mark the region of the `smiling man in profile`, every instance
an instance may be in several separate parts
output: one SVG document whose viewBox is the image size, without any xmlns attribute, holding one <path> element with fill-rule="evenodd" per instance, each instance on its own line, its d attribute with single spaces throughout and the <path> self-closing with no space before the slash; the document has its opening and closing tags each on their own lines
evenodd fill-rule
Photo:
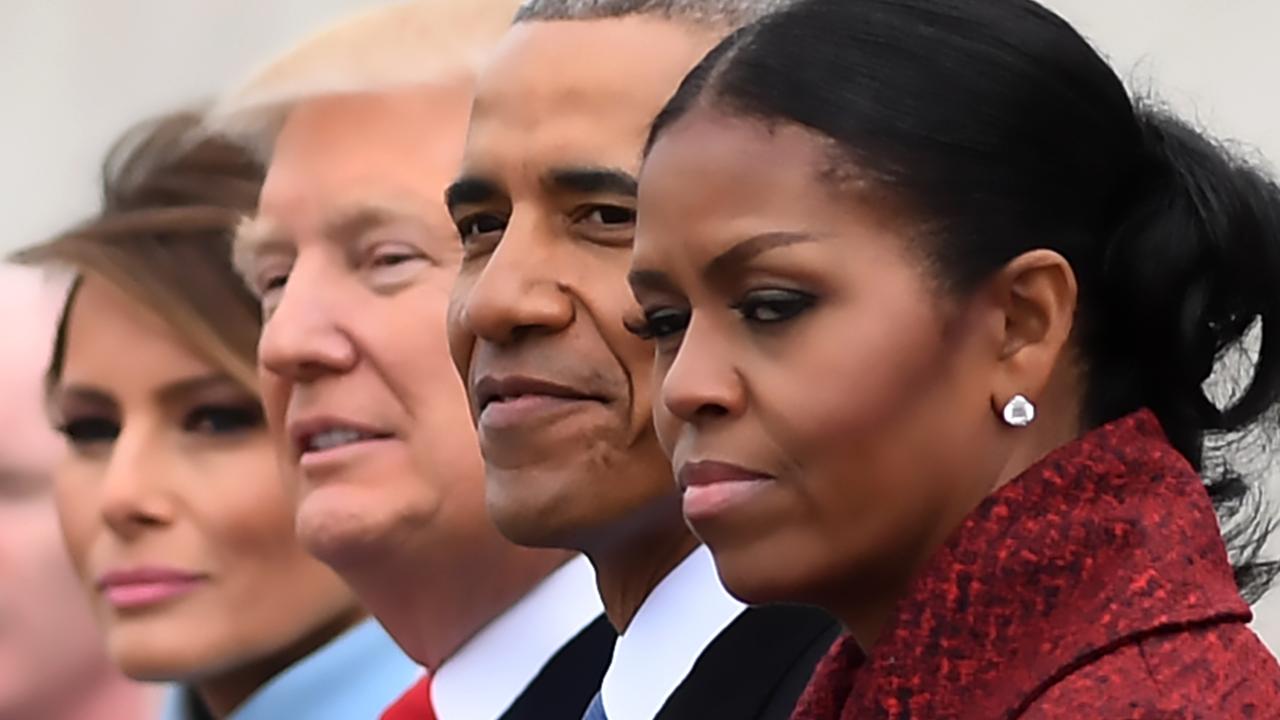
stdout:
<svg viewBox="0 0 1280 720">
<path fill-rule="evenodd" d="M 479 82 L 461 175 L 448 191 L 448 206 L 462 238 L 463 262 L 449 311 L 450 344 L 456 366 L 467 383 L 485 461 L 489 510 L 504 534 L 524 545 L 579 550 L 591 557 L 607 614 L 620 634 L 608 672 L 588 717 L 636 720 L 787 718 L 814 665 L 836 635 L 836 624 L 818 611 L 798 608 L 746 608 L 722 589 L 709 555 L 686 528 L 670 468 L 652 428 L 649 384 L 654 348 L 623 329 L 638 314 L 626 282 L 634 228 L 636 177 L 649 124 L 685 74 L 721 37 L 782 4 L 765 0 L 532 0 L 524 5 Z"/>
<path fill-rule="evenodd" d="M 415 688 L 385 717 L 450 720 L 546 720 L 580 715 L 598 686 L 614 639 L 595 596 L 593 571 L 583 558 L 563 551 L 520 549 L 500 536 L 485 514 L 483 471 L 462 385 L 450 365 L 444 325 L 448 294 L 461 258 L 459 239 L 442 201 L 444 188 L 458 173 L 477 69 L 510 20 L 515 0 L 423 0 L 377 8 L 305 42 L 222 101 L 210 123 L 261 148 L 270 165 L 257 216 L 245 224 L 236 242 L 237 265 L 262 302 L 266 322 L 258 351 L 264 403 L 287 476 L 295 482 L 297 531 L 307 549 L 342 575 L 403 648 L 431 671 L 430 681 Z"/>
</svg>

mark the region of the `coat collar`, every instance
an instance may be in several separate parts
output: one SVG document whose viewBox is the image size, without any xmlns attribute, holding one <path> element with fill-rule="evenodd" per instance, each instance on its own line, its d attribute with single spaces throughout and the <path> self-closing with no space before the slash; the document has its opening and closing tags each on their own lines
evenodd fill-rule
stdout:
<svg viewBox="0 0 1280 720">
<path fill-rule="evenodd" d="M 881 638 L 865 660 L 850 638 L 840 640 L 819 668 L 796 717 L 888 718 L 973 717 L 1014 717 L 1050 685 L 1099 654 L 1142 635 L 1188 624 L 1250 620 L 1250 611 L 1237 592 L 1215 513 L 1199 476 L 1166 439 L 1153 413 L 1142 411 L 1098 429 L 1049 455 L 991 496 L 970 514 L 913 584 Z"/>
</svg>

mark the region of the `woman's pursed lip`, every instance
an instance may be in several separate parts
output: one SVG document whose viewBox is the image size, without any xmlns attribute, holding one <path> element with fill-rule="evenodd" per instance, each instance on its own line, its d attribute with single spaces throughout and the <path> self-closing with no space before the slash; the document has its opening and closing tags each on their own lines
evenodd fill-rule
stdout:
<svg viewBox="0 0 1280 720">
<path fill-rule="evenodd" d="M 182 582 L 203 579 L 206 575 L 197 572 L 174 568 L 155 566 L 112 570 L 102 574 L 96 582 L 99 589 L 123 585 L 171 582 Z"/>
<path fill-rule="evenodd" d="M 159 567 L 140 567 L 109 571 L 98 578 L 97 586 L 109 603 L 119 609 L 133 609 L 151 605 L 186 594 L 209 578 L 204 574 L 175 568 Z"/>
<path fill-rule="evenodd" d="M 730 463 L 719 461 L 697 461 L 684 463 L 678 471 L 677 479 L 679 486 L 682 490 L 692 487 L 707 486 L 723 483 L 768 481 L 774 479 L 771 475 Z"/>
</svg>

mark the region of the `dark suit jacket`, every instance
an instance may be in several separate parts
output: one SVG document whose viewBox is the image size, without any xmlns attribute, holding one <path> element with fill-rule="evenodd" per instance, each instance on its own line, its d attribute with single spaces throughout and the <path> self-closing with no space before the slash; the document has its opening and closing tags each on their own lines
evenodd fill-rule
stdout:
<svg viewBox="0 0 1280 720">
<path fill-rule="evenodd" d="M 603 678 L 611 659 L 617 634 L 605 616 L 601 615 L 558 651 L 505 713 L 501 716 L 501 720 L 580 720 L 602 683 Z"/>
<path fill-rule="evenodd" d="M 502 716 L 500 720 L 579 720 L 600 686 L 612 655 L 616 634 L 605 616 L 601 615 L 569 641 L 551 658 Z M 431 717 L 427 679 L 423 679 L 383 713 L 382 720 L 420 720 Z"/>
<path fill-rule="evenodd" d="M 865 659 L 851 639 L 841 639 L 820 666 L 796 713 L 796 720 L 1089 720 L 1180 719 L 1231 720 L 1280 718 L 1280 666 L 1246 625 L 1251 613 L 1237 591 L 1215 513 L 1201 479 L 1165 437 L 1155 416 L 1144 411 L 1104 426 L 1054 452 L 985 500 L 930 560 Z"/>
<path fill-rule="evenodd" d="M 748 609 L 723 630 L 702 653 L 689 673 L 662 707 L 654 720 L 786 720 L 810 677 L 815 666 L 838 635 L 839 627 L 829 616 L 818 610 L 794 606 L 768 606 Z"/>
</svg>

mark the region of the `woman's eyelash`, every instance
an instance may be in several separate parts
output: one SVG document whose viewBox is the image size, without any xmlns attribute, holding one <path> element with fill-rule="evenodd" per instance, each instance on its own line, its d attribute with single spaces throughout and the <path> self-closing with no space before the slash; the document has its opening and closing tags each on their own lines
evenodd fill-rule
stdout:
<svg viewBox="0 0 1280 720">
<path fill-rule="evenodd" d="M 209 434 L 229 434 L 257 428 L 264 424 L 264 416 L 262 408 L 256 404 L 245 404 L 243 405 L 208 405 L 195 408 L 186 417 L 183 424 L 185 431 Z"/>
<path fill-rule="evenodd" d="M 644 318 L 640 322 L 629 320 L 624 323 L 628 331 L 640 338 L 647 340 L 660 339 L 671 336 L 683 331 L 687 327 L 689 319 L 689 312 L 670 308 L 660 308 L 644 311 Z"/>
<path fill-rule="evenodd" d="M 773 289 L 767 289 L 750 292 L 732 306 L 747 322 L 758 324 L 766 324 L 783 322 L 792 319 L 812 307 L 817 300 L 813 295 L 795 290 Z"/>
<path fill-rule="evenodd" d="M 87 417 L 70 419 L 58 426 L 57 431 L 73 444 L 80 445 L 112 441 L 119 435 L 119 424 L 108 418 L 98 418 Z"/>
<path fill-rule="evenodd" d="M 647 320 L 643 319 L 638 320 L 630 319 L 624 319 L 623 325 L 628 332 L 637 337 L 644 340 L 650 340 L 654 338 L 652 326 Z"/>
</svg>

